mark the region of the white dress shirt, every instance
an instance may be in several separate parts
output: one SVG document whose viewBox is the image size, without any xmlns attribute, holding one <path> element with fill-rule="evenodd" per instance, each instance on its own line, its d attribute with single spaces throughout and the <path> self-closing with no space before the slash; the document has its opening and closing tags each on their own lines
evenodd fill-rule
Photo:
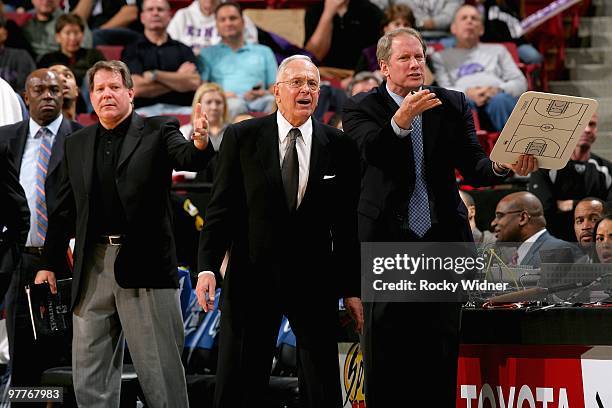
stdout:
<svg viewBox="0 0 612 408">
<path fill-rule="evenodd" d="M 299 181 L 297 206 L 299 206 L 304 196 L 306 189 L 308 180 L 311 152 L 312 146 L 313 128 L 312 118 L 309 118 L 305 123 L 298 127 L 302 135 L 296 139 L 296 145 L 299 167 Z M 279 111 L 277 111 L 278 138 L 279 158 L 280 156 L 279 168 L 281 168 L 289 140 L 288 133 L 295 127 L 289 123 Z M 201 271 L 198 275 L 198 277 L 205 273 L 214 274 L 212 271 Z"/>
<path fill-rule="evenodd" d="M 43 245 L 36 236 L 37 214 L 35 210 L 36 206 L 36 193 L 35 189 L 36 183 L 36 172 L 37 160 L 42 139 L 34 137 L 42 126 L 38 125 L 31 117 L 29 120 L 29 130 L 21 163 L 19 179 L 20 183 L 24 190 L 30 210 L 30 230 L 27 237 L 26 246 L 32 246 L 39 247 Z M 62 113 L 52 122 L 46 126 L 51 133 L 51 145 L 53 146 L 63 118 Z"/>
<path fill-rule="evenodd" d="M 296 146 L 299 165 L 299 182 L 298 191 L 297 206 L 298 208 L 305 194 L 308 179 L 310 159 L 312 143 L 312 135 L 313 129 L 312 120 L 310 117 L 305 123 L 298 127 L 302 135 L 296 139 Z M 279 151 L 280 163 L 281 169 L 286 150 L 289 142 L 288 134 L 294 127 L 282 115 L 279 110 L 277 113 L 277 119 L 279 142 Z"/>
</svg>

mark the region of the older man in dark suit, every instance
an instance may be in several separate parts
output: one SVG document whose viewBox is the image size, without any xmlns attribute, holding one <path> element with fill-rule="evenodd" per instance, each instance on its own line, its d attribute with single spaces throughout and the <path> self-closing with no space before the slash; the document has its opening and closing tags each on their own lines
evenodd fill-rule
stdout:
<svg viewBox="0 0 612 408">
<path fill-rule="evenodd" d="M 7 296 L 7 327 L 11 352 L 12 386 L 34 386 L 40 384 L 40 376 L 45 369 L 58 364 L 66 364 L 69 359 L 69 338 L 57 338 L 34 341 L 24 286 L 32 282 L 39 267 L 41 253 L 46 236 L 48 214 L 56 209 L 65 137 L 82 126 L 63 117 L 61 110 L 63 101 L 61 81 L 55 73 L 47 69 L 40 69 L 31 73 L 26 80 L 25 101 L 29 108 L 30 119 L 0 127 L 0 139 L 8 144 L 15 161 L 20 182 L 26 194 L 30 211 L 30 229 L 20 266 L 12 281 Z M 62 263 L 57 272 L 62 278 L 70 274 L 65 255 Z M 53 356 L 44 351 L 51 343 L 55 346 L 56 352 Z"/>
<path fill-rule="evenodd" d="M 180 359 L 184 337 L 178 290 L 178 279 L 169 194 L 172 168 L 194 171 L 203 169 L 214 152 L 208 143 L 206 118 L 197 118 L 193 143 L 187 141 L 178 130 L 178 121 L 160 117 L 143 118 L 133 113 L 133 85 L 127 65 L 119 61 L 100 61 L 87 72 L 91 100 L 100 122 L 77 132 L 65 142 L 64 172 L 56 210 L 51 213 L 43 257 L 43 268 L 37 273 L 36 283 L 47 282 L 56 291 L 55 271 L 60 267 L 69 238 L 76 232 L 75 258 L 72 291 L 73 325 L 73 381 L 78 405 L 89 407 L 119 407 L 121 372 L 125 338 L 130 346 L 130 352 L 148 407 L 187 407 L 188 403 L 184 372 Z"/>
<path fill-rule="evenodd" d="M 456 242 L 473 241 L 465 207 L 459 195 L 455 178 L 455 168 L 459 169 L 466 180 L 474 184 L 492 184 L 502 180 L 510 168 L 520 174 L 527 174 L 538 166 L 533 157 L 523 156 L 513 165 L 502 165 L 489 161 L 476 139 L 471 112 L 464 94 L 436 87 L 423 87 L 426 47 L 419 33 L 412 29 L 398 29 L 387 34 L 378 41 L 377 54 L 381 70 L 386 80 L 379 88 L 355 96 L 344 105 L 343 128 L 359 145 L 362 158 L 362 187 L 358 210 L 360 240 L 364 242 Z M 454 407 L 460 314 L 460 305 L 453 303 L 377 303 L 365 303 L 364 350 L 367 406 L 373 408 L 405 406 L 407 397 L 417 394 L 430 399 L 433 407 Z"/>
<path fill-rule="evenodd" d="M 359 165 L 357 148 L 351 140 L 336 129 L 319 123 L 311 118 L 318 100 L 320 79 L 318 70 L 307 56 L 292 56 L 280 64 L 274 89 L 278 111 L 272 115 L 231 125 L 225 132 L 212 193 L 200 242 L 200 273 L 196 290 L 200 304 L 207 310 L 211 306 L 221 263 L 226 250 L 230 249 L 229 264 L 223 282 L 221 328 L 215 402 L 218 408 L 250 407 L 253 401 L 264 401 L 278 329 L 283 314 L 287 315 L 297 339 L 300 393 L 306 407 L 342 407 L 336 329 L 338 322 L 338 298 L 343 298 L 347 309 L 355 316 L 360 329 L 362 319 L 359 295 L 359 257 L 356 210 L 359 187 Z"/>
</svg>

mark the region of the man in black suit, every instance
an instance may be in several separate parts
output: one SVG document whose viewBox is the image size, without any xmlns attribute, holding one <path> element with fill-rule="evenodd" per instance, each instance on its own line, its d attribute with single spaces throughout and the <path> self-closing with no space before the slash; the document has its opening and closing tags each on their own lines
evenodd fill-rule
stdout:
<svg viewBox="0 0 612 408">
<path fill-rule="evenodd" d="M 359 250 L 357 236 L 356 208 L 359 191 L 359 164 L 357 148 L 352 141 L 338 130 L 314 121 L 311 117 L 318 100 L 320 81 L 318 70 L 308 57 L 295 55 L 280 64 L 274 89 L 278 111 L 272 115 L 232 125 L 225 131 L 212 193 L 200 242 L 200 271 L 196 291 L 199 302 L 206 311 L 212 306 L 214 292 L 224 254 L 229 248 L 230 257 L 223 284 L 221 326 L 215 404 L 216 408 L 240 408 L 265 401 L 276 338 L 283 313 L 287 315 L 297 339 L 300 393 L 305 407 L 342 407 L 337 345 L 338 298 L 343 298 L 345 306 L 354 317 L 360 331 L 362 319 L 359 283 Z"/>
<path fill-rule="evenodd" d="M 57 75 L 47 69 L 40 69 L 31 73 L 26 80 L 25 101 L 28 106 L 30 119 L 0 127 L 0 140 L 7 143 L 15 160 L 20 182 L 26 194 L 30 211 L 30 229 L 18 271 L 14 276 L 7 294 L 7 328 L 11 353 L 12 386 L 34 386 L 40 384 L 40 376 L 45 369 L 60 364 L 66 364 L 69 360 L 70 353 L 69 349 L 70 339 L 62 337 L 34 340 L 24 286 L 31 283 L 38 268 L 45 238 L 48 214 L 56 209 L 65 137 L 82 126 L 64 118 L 61 112 L 63 102 L 62 85 Z M 57 272 L 62 277 L 69 276 L 69 269 L 64 255 L 61 267 Z M 53 344 L 57 352 L 51 356 L 45 351 Z"/>
<path fill-rule="evenodd" d="M 510 260 L 510 264 L 539 268 L 542 262 L 541 253 L 546 252 L 555 257 L 557 262 L 573 262 L 580 252 L 577 246 L 557 238 L 550 234 L 546 228 L 546 221 L 542 204 L 534 194 L 523 191 L 508 194 L 498 202 L 495 212 L 495 217 L 491 224 L 499 243 L 516 243 L 516 250 Z M 563 252 L 569 254 L 573 259 L 562 259 Z"/>
<path fill-rule="evenodd" d="M 26 241 L 29 229 L 30 215 L 26 198 L 23 189 L 19 183 L 18 173 L 14 165 L 11 153 L 7 144 L 1 142 L 0 147 L 0 206 L 3 210 L 0 214 L 0 298 L 3 298 L 19 261 L 20 255 Z"/>
<path fill-rule="evenodd" d="M 489 161 L 476 139 L 471 113 L 464 94 L 435 87 L 423 87 L 426 48 L 418 32 L 411 29 L 399 29 L 387 34 L 379 40 L 376 54 L 386 81 L 378 88 L 351 98 L 344 107 L 343 128 L 360 146 L 362 161 L 362 185 L 358 211 L 360 241 L 365 242 L 456 242 L 473 241 L 465 207 L 460 198 L 455 179 L 455 167 L 471 184 L 499 182 L 508 172 L 509 168 Z M 364 352 L 367 407 L 380 408 L 407 406 L 410 397 L 417 394 L 432 400 L 430 405 L 438 407 L 454 407 L 460 314 L 460 305 L 456 303 L 364 303 Z M 526 174 L 537 166 L 534 157 L 522 156 L 511 168 L 520 174 Z"/>
<path fill-rule="evenodd" d="M 73 134 L 65 143 L 64 172 L 57 207 L 51 214 L 43 255 L 43 268 L 36 274 L 36 283 L 48 282 L 52 291 L 56 290 L 55 272 L 60 268 L 69 238 L 76 232 L 76 243 L 71 305 L 73 309 L 73 382 L 78 406 L 97 407 L 119 407 L 124 338 L 129 343 L 131 356 L 149 407 L 188 407 L 184 372 L 181 362 L 184 333 L 179 302 L 178 279 L 169 196 L 172 168 L 194 171 L 203 169 L 214 152 L 208 143 L 206 118 L 196 118 L 194 143 L 186 141 L 178 129 L 178 121 L 160 117 L 143 118 L 133 113 L 133 83 L 127 66 L 121 61 L 99 61 L 87 73 L 92 104 L 101 122 Z"/>
</svg>

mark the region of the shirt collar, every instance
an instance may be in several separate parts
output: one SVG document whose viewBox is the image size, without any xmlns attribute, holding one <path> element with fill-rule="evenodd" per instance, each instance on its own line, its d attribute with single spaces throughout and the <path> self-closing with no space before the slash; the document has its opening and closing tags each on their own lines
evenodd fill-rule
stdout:
<svg viewBox="0 0 612 408">
<path fill-rule="evenodd" d="M 390 90 L 388 83 L 388 80 L 385 84 L 386 89 L 389 94 L 392 98 L 397 104 L 399 107 L 405 98 L 397 94 Z M 424 88 L 420 87 L 419 90 L 423 89 Z"/>
<path fill-rule="evenodd" d="M 132 117 L 135 113 L 133 112 L 129 115 L 113 129 L 108 129 L 104 128 L 101 123 L 98 123 L 100 135 L 109 133 L 107 134 L 125 135 L 127 132 L 132 121 Z"/>
<path fill-rule="evenodd" d="M 217 44 L 217 46 L 219 46 L 224 47 L 233 52 L 237 52 L 236 53 L 249 50 L 251 47 L 252 49 L 252 45 L 245 42 L 243 38 L 243 45 L 238 49 L 234 51 L 231 47 L 222 41 Z"/>
<path fill-rule="evenodd" d="M 279 142 L 282 143 L 287 136 L 290 130 L 294 128 L 283 116 L 280 111 L 277 111 L 277 122 L 279 133 Z M 308 144 L 313 131 L 312 117 L 308 119 L 308 120 L 298 127 L 302 135 L 304 142 Z"/>
<path fill-rule="evenodd" d="M 517 250 L 518 257 L 517 262 L 520 264 L 529 251 L 531 247 L 537 240 L 540 236 L 544 234 L 548 229 L 544 228 L 542 230 L 534 234 L 522 243 Z"/>
<path fill-rule="evenodd" d="M 63 119 L 63 115 L 60 113 L 58 117 L 45 127 L 51 132 L 53 139 L 57 135 L 58 131 Z M 37 123 L 30 117 L 29 122 L 29 129 L 30 133 L 29 134 L 31 138 L 34 138 L 37 133 L 42 126 Z"/>
</svg>

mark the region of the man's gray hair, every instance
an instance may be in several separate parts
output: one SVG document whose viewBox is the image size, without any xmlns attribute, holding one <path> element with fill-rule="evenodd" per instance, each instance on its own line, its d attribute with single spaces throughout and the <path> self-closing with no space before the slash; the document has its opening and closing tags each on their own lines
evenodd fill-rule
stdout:
<svg viewBox="0 0 612 408">
<path fill-rule="evenodd" d="M 377 61 L 380 63 L 381 60 L 387 63 L 389 62 L 391 55 L 391 47 L 393 39 L 401 35 L 411 36 L 419 40 L 420 44 L 421 43 L 424 55 L 426 55 L 426 51 L 427 47 L 420 33 L 416 30 L 412 28 L 399 28 L 389 32 L 380 38 L 377 44 L 377 49 L 376 53 Z"/>
<path fill-rule="evenodd" d="M 122 78 L 123 85 L 129 89 L 133 89 L 133 81 L 129 69 L 125 63 L 121 61 L 117 60 L 111 60 L 109 61 L 99 61 L 94 64 L 87 72 L 86 76 L 88 81 L 89 89 L 92 90 L 94 82 L 94 77 L 97 72 L 101 70 L 105 70 L 120 74 Z"/>
<path fill-rule="evenodd" d="M 292 61 L 297 60 L 303 60 L 311 63 L 316 69 L 316 66 L 312 60 L 309 56 L 300 54 L 296 54 L 286 58 L 282 61 L 278 68 L 276 78 L 276 82 L 278 82 L 278 78 L 283 74 L 286 69 L 287 65 Z M 317 69 L 317 73 L 319 82 L 320 82 L 320 74 L 318 68 Z"/>
<path fill-rule="evenodd" d="M 350 95 L 353 89 L 356 84 L 370 80 L 374 80 L 379 86 L 382 81 L 377 75 L 372 72 L 366 71 L 362 71 L 357 73 L 350 82 L 348 86 L 347 91 Z"/>
</svg>

